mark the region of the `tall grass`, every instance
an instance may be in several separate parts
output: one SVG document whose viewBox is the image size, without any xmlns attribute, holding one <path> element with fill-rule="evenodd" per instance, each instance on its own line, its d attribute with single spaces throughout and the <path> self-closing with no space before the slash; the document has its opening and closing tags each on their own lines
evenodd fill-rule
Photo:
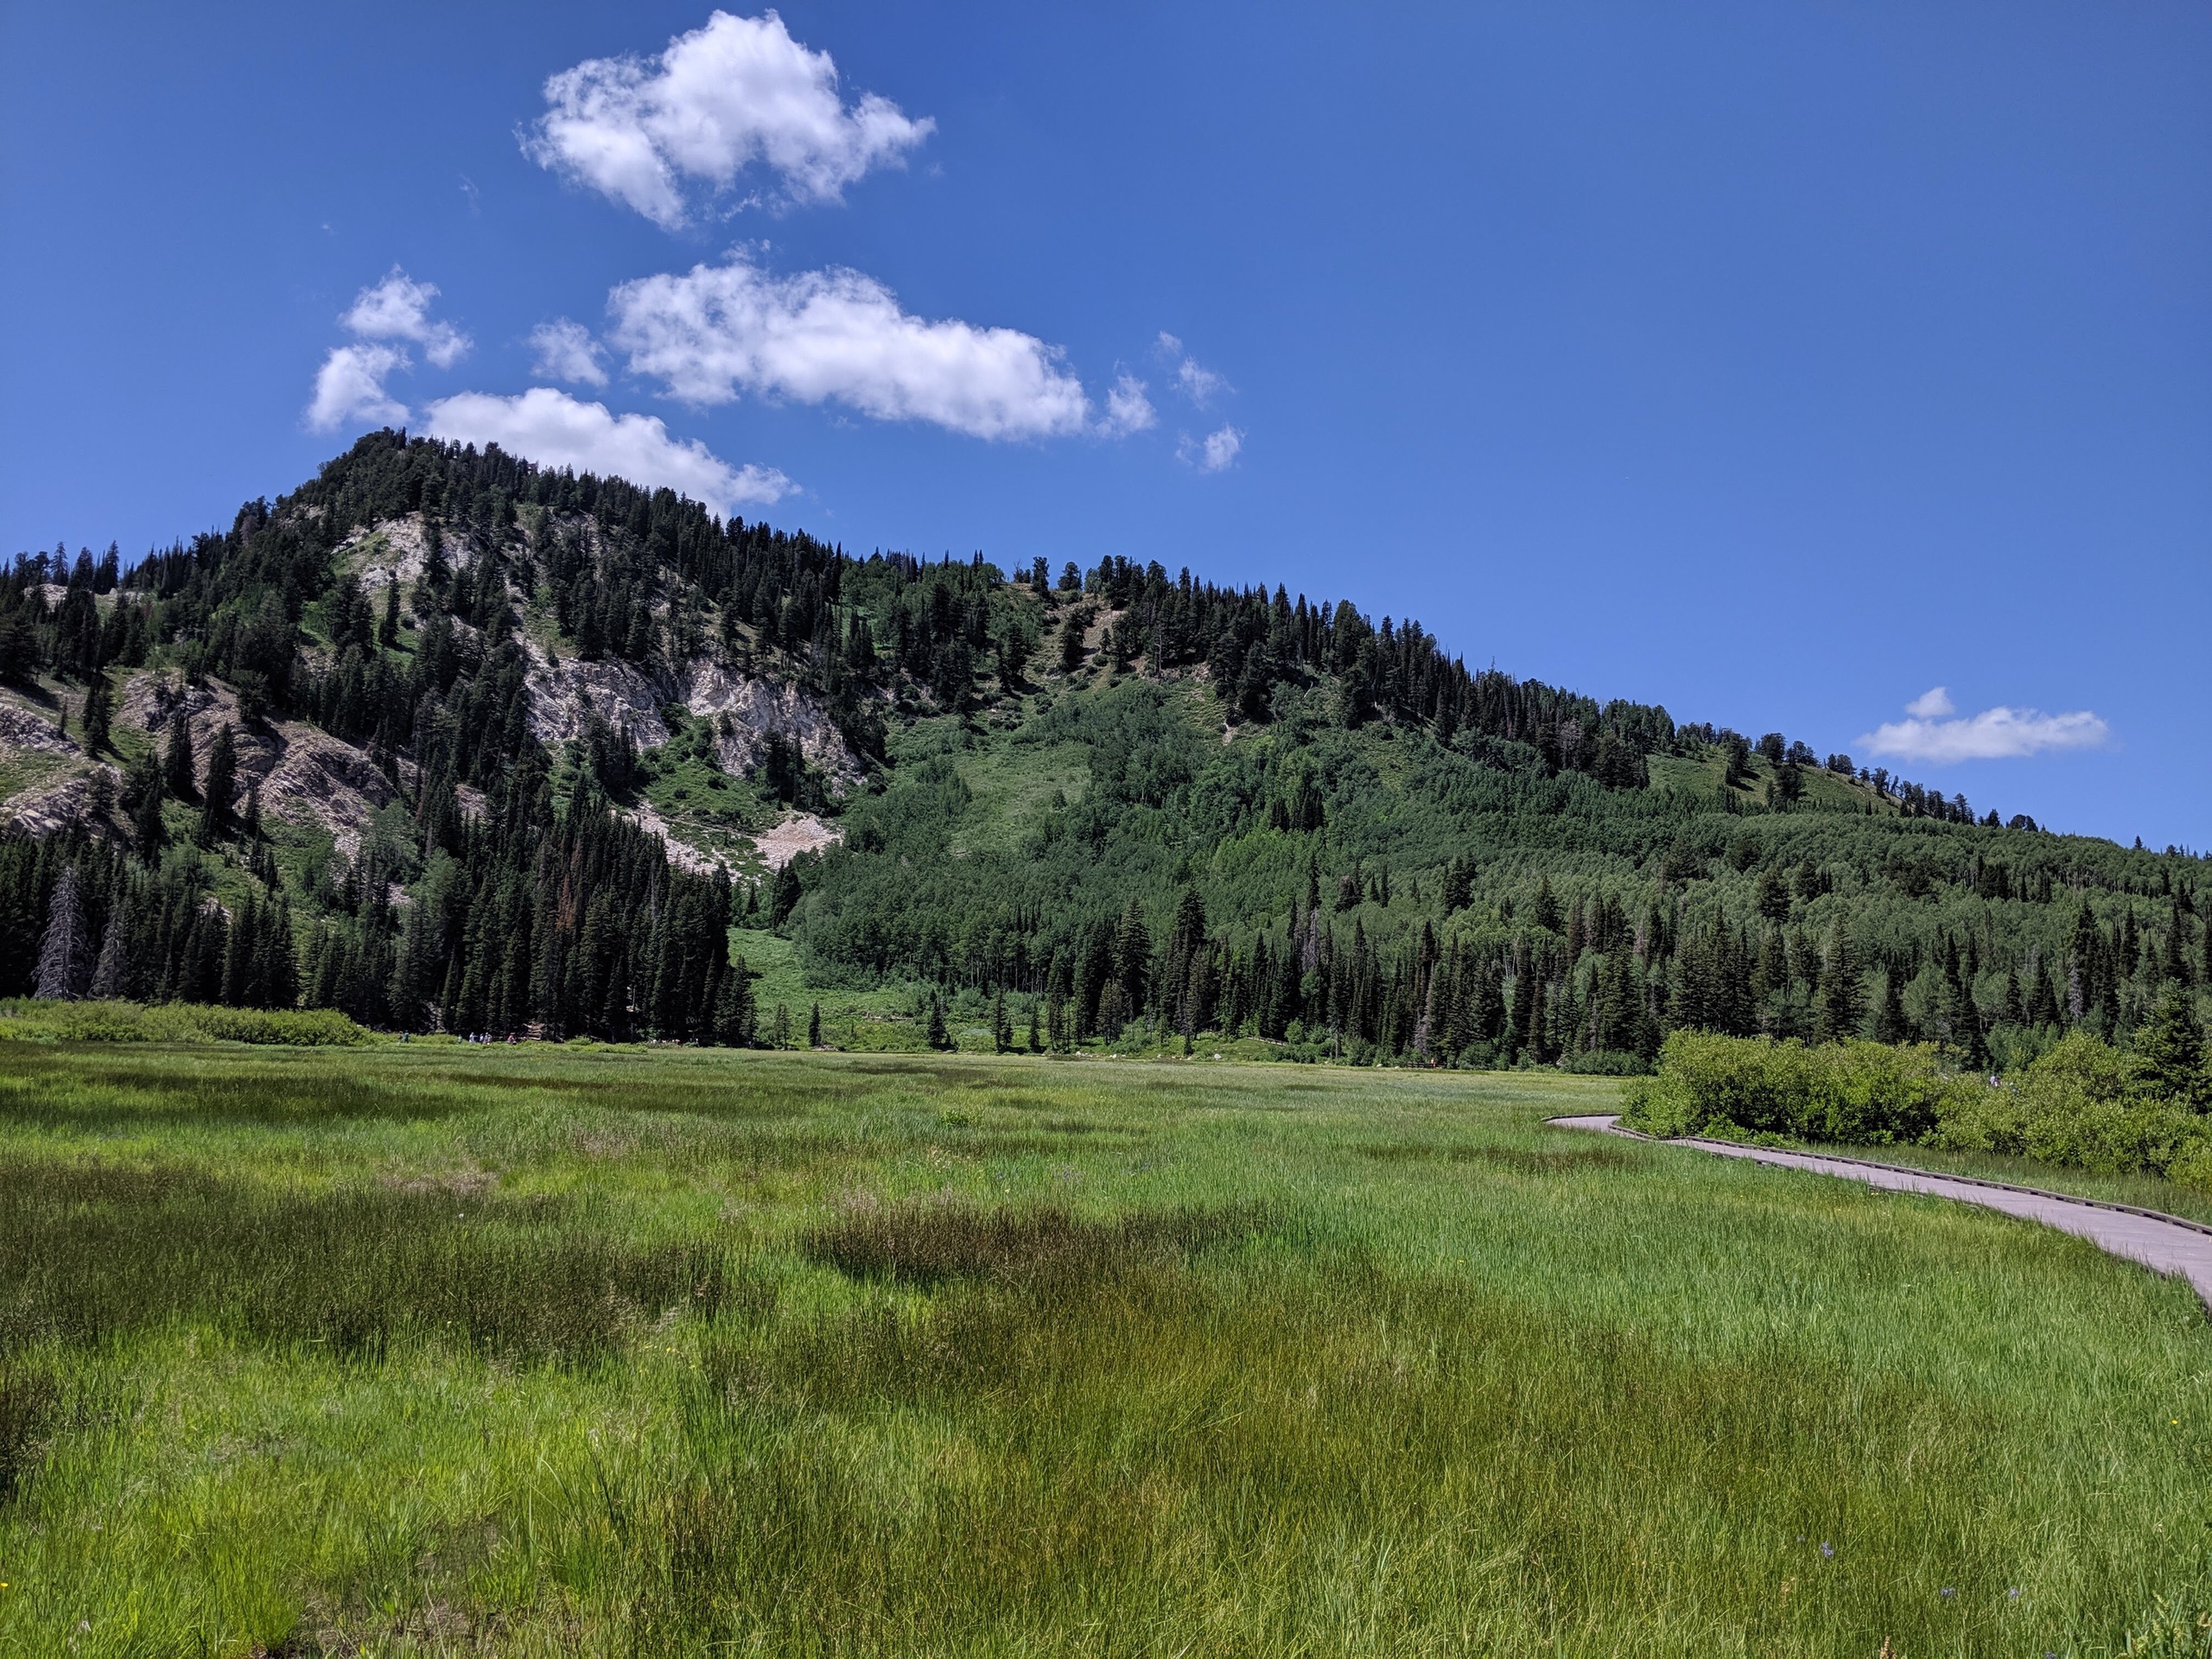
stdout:
<svg viewBox="0 0 2212 1659">
<path fill-rule="evenodd" d="M 2118 1654 L 2131 1634 L 2196 1629 L 2212 1495 L 2212 1339 L 2188 1291 L 2054 1235 L 1956 1207 L 1542 1128 L 1546 1114 L 1606 1105 L 1617 1085 L 1596 1080 L 970 1060 L 646 1053 L 176 1051 L 21 1046 L 0 1082 L 0 1651 L 25 1653 L 1825 1654 Z"/>
</svg>

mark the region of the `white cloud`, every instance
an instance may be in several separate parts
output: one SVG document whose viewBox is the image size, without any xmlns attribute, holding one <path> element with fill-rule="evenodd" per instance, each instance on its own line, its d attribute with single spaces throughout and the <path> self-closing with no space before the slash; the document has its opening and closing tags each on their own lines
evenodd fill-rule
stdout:
<svg viewBox="0 0 2212 1659">
<path fill-rule="evenodd" d="M 1127 373 L 1121 373 L 1108 393 L 1106 414 L 1098 429 L 1103 435 L 1118 437 L 1151 429 L 1157 422 L 1156 411 L 1147 396 L 1147 384 Z"/>
<path fill-rule="evenodd" d="M 384 383 L 391 372 L 409 365 L 405 353 L 383 344 L 333 347 L 315 378 L 313 394 L 305 417 L 309 429 L 326 432 L 353 421 L 396 425 L 407 421 L 408 409 L 388 395 Z"/>
<path fill-rule="evenodd" d="M 1929 764 L 1946 764 L 1966 760 L 2022 758 L 2049 750 L 2093 748 L 2102 747 L 2110 734 L 2107 722 L 2088 710 L 2047 715 L 2035 709 L 1997 706 L 1967 717 L 1946 718 L 1955 709 L 1943 688 L 1938 687 L 1908 705 L 1909 719 L 1883 724 L 1857 742 L 1877 754 Z"/>
<path fill-rule="evenodd" d="M 448 367 L 469 350 L 470 339 L 448 322 L 429 320 L 429 308 L 440 291 L 435 284 L 413 282 L 397 264 L 380 283 L 363 289 L 340 321 L 348 330 L 362 339 L 405 340 L 422 346 L 425 358 L 436 367 Z"/>
<path fill-rule="evenodd" d="M 1172 365 L 1176 386 L 1193 404 L 1202 409 L 1207 406 L 1213 397 L 1225 391 L 1234 391 L 1223 376 L 1198 364 L 1185 351 L 1182 341 L 1175 335 L 1162 330 L 1156 338 L 1155 353 Z"/>
<path fill-rule="evenodd" d="M 607 385 L 607 376 L 599 359 L 604 350 L 585 327 L 569 319 L 563 318 L 539 326 L 532 331 L 529 340 L 535 353 L 535 373 L 543 378 L 599 386 Z"/>
<path fill-rule="evenodd" d="M 671 488 L 726 516 L 742 506 L 772 504 L 797 488 L 781 471 L 750 465 L 734 468 L 696 441 L 672 438 L 659 418 L 636 413 L 613 415 L 601 404 L 583 402 L 553 388 L 534 387 L 512 397 L 470 391 L 435 402 L 428 409 L 430 435 L 446 441 L 497 444 L 507 452 L 544 466 L 620 477 L 642 486 Z"/>
<path fill-rule="evenodd" d="M 717 10 L 702 29 L 674 37 L 657 60 L 629 56 L 588 60 L 548 79 L 543 92 L 550 108 L 523 141 L 528 156 L 631 207 L 667 229 L 682 226 L 689 216 L 684 182 L 697 180 L 724 191 L 756 160 L 779 174 L 790 199 L 801 202 L 839 200 L 842 188 L 880 164 L 897 164 L 934 129 L 933 120 L 911 120 L 891 101 L 870 93 L 849 108 L 841 100 L 833 60 L 795 41 L 775 11 L 744 19 Z"/>
<path fill-rule="evenodd" d="M 1183 435 L 1178 446 L 1178 457 L 1204 473 L 1212 474 L 1224 471 L 1232 465 L 1240 453 L 1245 435 L 1241 429 L 1226 424 L 1201 440 L 1193 440 L 1187 435 Z"/>
<path fill-rule="evenodd" d="M 1033 438 L 1078 433 L 1085 428 L 1090 406 L 1079 381 L 1064 368 L 1058 350 L 1013 328 L 981 328 L 959 321 L 926 321 L 901 311 L 891 289 L 855 270 L 831 269 L 779 277 L 764 273 L 741 252 L 722 266 L 697 265 L 686 275 L 664 274 L 624 283 L 610 294 L 613 341 L 628 353 L 631 370 L 661 379 L 671 395 L 695 406 L 727 403 L 744 392 L 812 404 L 836 401 L 878 419 L 925 421 L 984 439 Z"/>
</svg>

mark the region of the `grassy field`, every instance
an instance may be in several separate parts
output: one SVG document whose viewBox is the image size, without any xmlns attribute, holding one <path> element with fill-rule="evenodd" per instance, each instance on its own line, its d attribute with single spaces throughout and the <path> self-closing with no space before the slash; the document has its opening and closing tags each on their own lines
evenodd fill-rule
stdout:
<svg viewBox="0 0 2212 1659">
<path fill-rule="evenodd" d="M 2199 1651 L 2212 1497 L 2212 1333 L 2190 1293 L 2068 1238 L 1956 1206 L 1541 1126 L 1547 1113 L 1608 1107 L 1611 1084 L 1562 1077 L 1010 1059 L 393 1046 L 334 1052 L 16 1043 L 0 1063 L 0 1643 L 6 1653 L 1785 1654 L 2106 1655 L 2163 1618 L 2168 1652 Z"/>
</svg>

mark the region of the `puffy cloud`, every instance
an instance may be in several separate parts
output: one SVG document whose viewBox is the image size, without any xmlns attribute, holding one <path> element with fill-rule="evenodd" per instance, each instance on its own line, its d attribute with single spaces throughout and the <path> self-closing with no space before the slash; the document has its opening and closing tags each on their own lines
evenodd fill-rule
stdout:
<svg viewBox="0 0 2212 1659">
<path fill-rule="evenodd" d="M 1127 373 L 1121 373 L 1108 393 L 1106 414 L 1098 429 L 1103 435 L 1118 437 L 1152 428 L 1157 422 L 1156 411 L 1147 396 L 1147 384 Z"/>
<path fill-rule="evenodd" d="M 327 432 L 353 421 L 397 425 L 408 419 L 408 410 L 387 393 L 384 382 L 394 370 L 409 365 L 405 353 L 390 346 L 371 345 L 333 347 L 315 378 L 312 397 L 304 416 L 310 429 Z"/>
<path fill-rule="evenodd" d="M 724 191 L 756 160 L 779 175 L 790 198 L 798 201 L 836 200 L 844 188 L 879 164 L 897 164 L 935 128 L 931 119 L 910 120 L 893 102 L 871 93 L 849 107 L 841 101 L 833 60 L 796 42 L 775 11 L 748 19 L 717 10 L 702 29 L 676 37 L 655 60 L 629 56 L 589 60 L 550 77 L 543 88 L 550 110 L 523 140 L 526 154 L 671 229 L 689 217 L 684 183 L 696 180 Z"/>
<path fill-rule="evenodd" d="M 404 340 L 422 346 L 425 358 L 436 367 L 448 367 L 469 350 L 470 339 L 448 322 L 432 321 L 429 315 L 430 303 L 441 292 L 435 285 L 411 281 L 397 264 L 380 283 L 362 290 L 340 321 L 353 334 L 366 340 Z"/>
<path fill-rule="evenodd" d="M 953 321 L 927 321 L 902 312 L 891 289 L 855 270 L 832 269 L 773 277 L 740 253 L 721 266 L 699 265 L 685 275 L 664 274 L 624 283 L 610 294 L 613 341 L 628 353 L 631 370 L 661 379 L 673 397 L 698 406 L 727 403 L 745 392 L 810 404 L 838 402 L 878 419 L 925 421 L 987 439 L 1046 437 L 1082 432 L 1090 410 L 1081 383 L 1064 368 L 1059 351 L 1024 333 Z"/>
<path fill-rule="evenodd" d="M 672 438 L 659 418 L 636 413 L 612 414 L 602 404 L 583 402 L 554 388 L 533 387 L 513 397 L 470 391 L 435 402 L 428 409 L 430 435 L 447 441 L 497 444 L 507 452 L 544 466 L 620 477 L 645 487 L 669 486 L 726 516 L 743 506 L 772 504 L 797 488 L 782 472 L 750 464 L 734 468 L 696 441 Z"/>
<path fill-rule="evenodd" d="M 603 349 L 585 327 L 569 319 L 563 318 L 535 327 L 529 339 L 535 355 L 535 372 L 539 377 L 598 386 L 607 384 L 607 376 L 599 359 Z"/>
<path fill-rule="evenodd" d="M 2046 751 L 2100 747 L 2110 736 L 2107 723 L 2088 710 L 2047 715 L 2035 709 L 1997 706 L 1970 716 L 1950 718 L 1955 709 L 1944 688 L 1937 687 L 1907 705 L 1909 719 L 1883 724 L 1857 741 L 1877 754 L 1929 764 L 1945 764 L 1966 760 L 2022 758 Z"/>
<path fill-rule="evenodd" d="M 1185 434 L 1178 446 L 1178 457 L 1203 473 L 1212 474 L 1226 470 L 1238 458 L 1245 434 L 1241 429 L 1227 424 L 1199 440 L 1193 440 Z"/>
<path fill-rule="evenodd" d="M 1185 351 L 1182 341 L 1176 336 L 1163 330 L 1158 334 L 1154 348 L 1156 354 L 1171 365 L 1176 387 L 1198 408 L 1205 408 L 1214 396 L 1226 391 L 1233 391 L 1223 376 L 1198 364 Z"/>
</svg>

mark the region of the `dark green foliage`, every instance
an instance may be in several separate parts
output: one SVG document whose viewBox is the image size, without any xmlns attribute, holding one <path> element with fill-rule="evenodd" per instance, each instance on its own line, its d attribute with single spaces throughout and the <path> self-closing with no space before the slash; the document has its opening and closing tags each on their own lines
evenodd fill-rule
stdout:
<svg viewBox="0 0 2212 1659">
<path fill-rule="evenodd" d="M 643 1247 L 611 1239 L 581 1207 L 547 1201 L 511 1203 L 453 1191 L 357 1187 L 325 1193 L 276 1192 L 186 1170 L 16 1163 L 0 1181 L 0 1357 L 48 1339 L 95 1345 L 175 1316 L 204 1317 L 238 1338 L 275 1345 L 307 1344 L 342 1357 L 378 1359 L 400 1338 L 449 1343 L 506 1359 L 586 1361 L 610 1350 L 628 1329 L 682 1306 L 710 1315 L 734 1289 L 719 1251 L 696 1246 Z M 5 1471 L 13 1374 L 0 1370 L 0 1479 Z"/>
</svg>

